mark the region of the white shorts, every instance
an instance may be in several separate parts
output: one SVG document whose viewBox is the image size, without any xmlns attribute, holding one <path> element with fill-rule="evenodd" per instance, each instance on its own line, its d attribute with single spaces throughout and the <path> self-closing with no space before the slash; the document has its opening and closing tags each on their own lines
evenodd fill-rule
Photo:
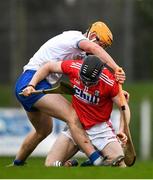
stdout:
<svg viewBox="0 0 153 180">
<path fill-rule="evenodd" d="M 114 141 L 118 141 L 116 137 L 116 136 L 115 132 L 112 126 L 112 123 L 109 119 L 109 121 L 98 124 L 94 126 L 88 130 L 86 130 L 87 134 L 88 134 L 89 138 L 94 146 L 99 150 L 101 151 L 107 144 Z M 71 135 L 70 131 L 67 126 L 62 132 L 64 135 L 71 139 L 72 139 L 72 142 L 73 140 L 74 144 L 76 144 L 73 139 Z"/>
</svg>

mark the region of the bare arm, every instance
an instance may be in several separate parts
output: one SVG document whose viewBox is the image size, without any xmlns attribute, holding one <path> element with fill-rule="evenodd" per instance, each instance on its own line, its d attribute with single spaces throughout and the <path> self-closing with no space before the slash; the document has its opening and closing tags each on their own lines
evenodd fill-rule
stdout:
<svg viewBox="0 0 153 180">
<path fill-rule="evenodd" d="M 121 108 L 120 99 L 119 93 L 117 96 L 116 96 L 112 99 L 113 101 L 118 107 L 120 111 L 120 120 L 119 133 L 118 131 L 117 135 L 123 144 L 123 145 L 126 144 L 128 139 L 125 132 L 126 132 L 125 129 L 126 129 L 123 117 L 123 112 Z M 130 110 L 128 105 L 126 101 L 125 106 L 126 119 L 128 124 L 130 123 Z"/>
<path fill-rule="evenodd" d="M 117 65 L 116 63 L 108 53 L 100 46 L 94 42 L 93 42 L 86 40 L 82 40 L 81 42 L 80 40 L 79 46 L 82 50 L 88 53 L 94 54 L 95 55 L 99 57 L 103 62 L 104 63 L 106 64 L 113 69 L 115 73 L 116 81 L 117 81 L 121 84 L 123 84 L 126 78 L 125 74 L 122 68 Z"/>
<path fill-rule="evenodd" d="M 93 42 L 91 42 L 87 40 L 82 40 L 81 42 L 80 40 L 79 47 L 86 52 L 91 53 L 97 56 L 105 63 L 109 66 L 115 71 L 119 68 L 119 67 L 109 54 L 100 46 Z"/>
<path fill-rule="evenodd" d="M 123 112 L 121 108 L 120 99 L 119 94 L 112 99 L 113 101 L 118 107 L 120 111 L 120 126 L 119 131 L 125 132 L 124 131 L 124 125 L 123 116 Z M 129 124 L 130 122 L 130 118 L 131 114 L 130 113 L 130 109 L 127 102 L 125 104 L 125 111 L 127 119 L 127 123 Z"/>
<path fill-rule="evenodd" d="M 28 86 L 23 90 L 23 94 L 24 96 L 28 96 L 32 94 L 31 93 L 35 91 L 35 88 L 34 88 L 37 84 L 39 82 L 44 79 L 51 73 L 62 73 L 61 64 L 62 62 L 60 61 L 58 62 L 49 62 L 44 65 L 38 70 L 37 71 L 34 75 L 30 82 L 29 83 L 30 86 Z"/>
<path fill-rule="evenodd" d="M 44 65 L 38 70 L 37 71 L 29 83 L 29 84 L 33 84 L 31 85 L 36 86 L 38 82 L 39 82 L 44 79 L 51 73 L 62 73 L 61 65 L 61 61 L 57 62 L 49 62 Z"/>
</svg>

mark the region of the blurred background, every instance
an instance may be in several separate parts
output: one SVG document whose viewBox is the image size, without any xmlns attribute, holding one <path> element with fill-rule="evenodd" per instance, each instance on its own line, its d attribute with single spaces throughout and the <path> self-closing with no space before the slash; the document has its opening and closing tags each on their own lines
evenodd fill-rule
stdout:
<svg viewBox="0 0 153 180">
<path fill-rule="evenodd" d="M 137 154 L 140 160 L 147 160 L 153 158 L 153 134 L 151 130 L 153 127 L 152 119 L 153 115 L 152 111 L 153 107 L 153 49 L 153 0 L 6 0 L 4 1 L 0 1 L 0 43 L 0 101 L 0 155 L 14 155 L 17 151 L 18 147 L 21 143 L 25 135 L 29 132 L 31 127 L 29 124 L 23 111 L 19 109 L 20 105 L 16 100 L 14 94 L 14 83 L 21 72 L 23 67 L 44 42 L 56 35 L 66 30 L 77 30 L 85 32 L 91 23 L 99 20 L 106 23 L 113 33 L 114 41 L 112 46 L 107 51 L 126 72 L 127 78 L 124 87 L 130 94 L 130 106 L 132 115 L 130 127 Z M 56 135 L 62 126 L 56 119 L 55 128 Z M 21 139 L 17 141 L 11 138 L 16 138 L 20 137 Z M 40 152 L 41 156 L 44 153 Z M 44 146 L 42 146 L 43 151 L 44 150 Z M 51 145 L 47 142 L 48 146 Z"/>
</svg>

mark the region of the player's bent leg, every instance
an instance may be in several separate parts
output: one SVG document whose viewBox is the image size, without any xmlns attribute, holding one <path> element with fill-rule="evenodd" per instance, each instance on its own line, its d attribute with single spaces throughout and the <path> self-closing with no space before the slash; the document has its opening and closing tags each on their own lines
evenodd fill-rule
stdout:
<svg viewBox="0 0 153 180">
<path fill-rule="evenodd" d="M 102 154 L 107 157 L 107 161 L 106 159 L 107 163 L 105 164 L 109 164 L 113 166 L 126 167 L 125 163 L 124 162 L 124 153 L 120 143 L 117 141 L 111 141 L 113 142 L 109 142 L 104 148 L 103 147 Z"/>
<path fill-rule="evenodd" d="M 14 165 L 22 165 L 26 159 L 33 151 L 39 143 L 51 133 L 52 129 L 52 123 L 51 118 L 43 113 L 39 112 L 27 112 L 27 114 L 31 122 L 35 129 L 27 135 L 27 136 L 23 142 L 19 151 L 16 156 L 14 163 Z"/>
<path fill-rule="evenodd" d="M 50 166 L 55 166 L 57 167 L 62 166 L 66 165 L 64 166 L 68 166 L 70 165 L 68 161 L 67 160 L 73 156 L 78 150 L 78 148 L 73 142 L 70 138 L 61 133 L 57 138 L 51 149 L 48 154 L 45 162 L 45 166 L 49 167 Z"/>
<path fill-rule="evenodd" d="M 73 138 L 76 144 L 78 144 L 78 145 L 83 152 L 88 156 L 90 160 L 93 165 L 98 166 L 102 164 L 103 162 L 103 158 L 99 152 L 100 151 L 96 151 L 93 145 L 92 145 L 90 140 L 86 132 L 83 128 L 74 109 L 72 111 L 71 109 L 72 118 L 68 121 L 67 122 L 68 126 L 70 127 L 70 131 Z"/>
<path fill-rule="evenodd" d="M 95 165 L 100 165 L 102 161 L 102 159 L 98 152 L 96 151 L 95 150 L 90 141 L 85 131 L 82 127 L 80 122 L 75 111 L 72 106 L 71 103 L 66 100 L 63 96 L 56 94 L 48 94 L 44 96 L 41 99 L 35 103 L 35 108 L 36 106 L 39 110 L 40 108 L 42 112 L 46 113 L 51 116 L 56 117 L 67 122 L 67 123 L 70 128 L 70 130 L 75 141 L 79 146 L 82 149 Z"/>
</svg>

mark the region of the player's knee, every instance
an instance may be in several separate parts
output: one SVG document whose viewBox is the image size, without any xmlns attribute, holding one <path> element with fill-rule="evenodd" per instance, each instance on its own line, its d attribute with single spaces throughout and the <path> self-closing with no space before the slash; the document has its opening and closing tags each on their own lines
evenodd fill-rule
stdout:
<svg viewBox="0 0 153 180">
<path fill-rule="evenodd" d="M 49 161 L 49 159 L 47 157 L 45 161 L 45 166 L 48 167 L 53 166 L 53 162 Z"/>
<path fill-rule="evenodd" d="M 127 167 L 124 161 L 124 160 L 120 162 L 118 166 L 118 167 L 125 168 Z"/>
<path fill-rule="evenodd" d="M 44 165 L 47 167 L 53 166 L 54 159 L 55 159 L 53 155 L 52 156 L 52 151 L 50 151 L 47 155 L 47 157 L 46 157 Z"/>
<path fill-rule="evenodd" d="M 111 165 L 114 166 L 122 167 L 126 167 L 126 165 L 124 161 L 124 155 L 122 154 L 118 155 L 116 155 L 109 157 L 108 158 L 109 162 L 111 162 Z"/>
<path fill-rule="evenodd" d="M 122 154 L 113 154 L 110 156 L 108 157 L 112 160 L 115 159 L 120 156 L 125 156 Z"/>
</svg>

